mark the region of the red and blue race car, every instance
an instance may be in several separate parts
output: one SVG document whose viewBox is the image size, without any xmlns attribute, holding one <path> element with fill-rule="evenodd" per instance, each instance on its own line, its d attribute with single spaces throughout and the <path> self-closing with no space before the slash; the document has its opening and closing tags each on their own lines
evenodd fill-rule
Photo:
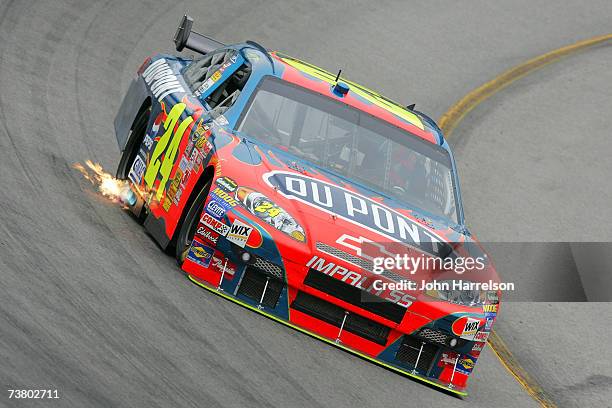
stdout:
<svg viewBox="0 0 612 408">
<path fill-rule="evenodd" d="M 191 30 L 194 21 L 186 15 L 181 21 L 174 40 L 178 51 L 188 48 L 199 54 L 192 58 L 160 54 L 146 59 L 132 82 L 115 119 L 116 136 L 122 154 L 116 176 L 131 183 L 130 209 L 161 247 L 175 254 L 180 267 L 194 283 L 234 302 L 384 366 L 459 395 L 466 395 L 466 382 L 487 340 L 499 308 L 499 292 L 451 285 L 458 272 L 434 266 L 420 267 L 418 273 L 379 260 L 415 258 L 444 260 L 457 259 L 461 253 L 482 254 L 480 247 L 465 227 L 455 163 L 447 142 L 435 122 L 412 107 L 406 108 L 362 86 L 279 52 L 271 52 L 252 41 L 227 46 Z M 488 280 L 493 272 L 489 263 L 477 279 Z M 439 285 L 410 285 L 419 280 Z"/>
</svg>

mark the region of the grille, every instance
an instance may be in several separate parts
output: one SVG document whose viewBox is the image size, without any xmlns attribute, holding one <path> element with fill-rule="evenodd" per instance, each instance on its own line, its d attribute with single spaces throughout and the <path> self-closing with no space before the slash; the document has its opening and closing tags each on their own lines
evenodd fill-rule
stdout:
<svg viewBox="0 0 612 408">
<path fill-rule="evenodd" d="M 393 281 L 397 282 L 401 282 L 402 280 L 406 280 L 406 279 L 395 273 L 387 270 L 383 270 L 381 274 L 383 276 Z"/>
<path fill-rule="evenodd" d="M 462 347 L 466 344 L 467 340 L 455 337 L 449 334 L 436 330 L 429 328 L 421 328 L 417 334 L 421 338 L 429 342 L 436 343 L 442 345 L 446 347 L 451 347 L 450 344 L 451 339 L 455 338 L 457 340 L 457 344 L 453 348 L 457 349 Z"/>
<path fill-rule="evenodd" d="M 356 287 L 350 285 L 316 270 L 310 269 L 304 282 L 307 285 L 342 300 L 383 317 L 397 323 L 401 322 L 405 313 L 406 309 L 401 306 L 389 301 L 373 295 Z"/>
<path fill-rule="evenodd" d="M 396 360 L 407 364 L 413 367 L 422 374 L 428 375 L 435 358 L 439 349 L 438 347 L 432 344 L 426 343 L 412 336 L 404 335 L 403 338 L 402 343 L 396 355 Z M 418 357 L 420 349 L 423 344 L 423 347 L 420 358 Z M 418 366 L 415 366 L 418 358 Z"/>
<path fill-rule="evenodd" d="M 283 269 L 279 266 L 268 261 L 262 258 L 256 256 L 253 266 L 261 271 L 278 279 L 284 280 L 284 276 Z"/>
<path fill-rule="evenodd" d="M 316 245 L 317 249 L 323 252 L 327 253 L 340 259 L 342 259 L 368 271 L 373 271 L 373 264 L 370 262 L 364 259 L 348 253 L 336 248 L 321 242 L 317 242 Z"/>
<path fill-rule="evenodd" d="M 281 293 L 284 286 L 284 282 L 271 278 L 260 270 L 251 265 L 248 265 L 243 276 L 237 291 L 237 294 L 243 295 L 259 303 L 265 287 L 268 280 L 268 285 L 266 289 L 265 295 L 261 304 L 264 306 L 272 308 L 276 307 Z"/>
<path fill-rule="evenodd" d="M 299 292 L 291 307 L 340 328 L 345 315 L 345 310 L 342 308 L 318 298 L 310 295 L 303 292 Z M 345 321 L 344 330 L 353 333 L 378 344 L 385 345 L 390 331 L 391 330 L 387 327 L 355 314 L 348 314 Z"/>
<path fill-rule="evenodd" d="M 450 336 L 444 333 L 428 328 L 424 328 L 419 331 L 419 336 L 431 342 L 447 345 L 450 340 Z"/>
<path fill-rule="evenodd" d="M 335 257 L 346 261 L 361 268 L 362 269 L 367 271 L 373 273 L 374 268 L 372 262 L 366 260 L 321 242 L 317 242 L 316 245 L 317 249 L 323 252 L 331 255 Z M 396 282 L 399 282 L 405 279 L 399 275 L 393 272 L 387 270 L 383 270 L 381 275 L 387 277 L 387 278 Z"/>
</svg>

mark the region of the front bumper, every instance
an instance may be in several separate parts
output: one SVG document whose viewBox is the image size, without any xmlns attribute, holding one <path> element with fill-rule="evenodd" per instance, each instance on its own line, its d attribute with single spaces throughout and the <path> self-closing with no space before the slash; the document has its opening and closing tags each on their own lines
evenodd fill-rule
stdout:
<svg viewBox="0 0 612 408">
<path fill-rule="evenodd" d="M 325 299 L 287 285 L 279 279 L 248 266 L 238 268 L 231 280 L 221 279 L 223 273 L 186 260 L 183 267 L 192 282 L 216 294 L 281 323 L 392 370 L 462 397 L 467 395 L 466 384 L 469 373 L 464 370 L 465 361 L 471 362 L 470 372 L 476 359 L 472 356 L 453 351 L 444 343 L 448 341 L 441 331 L 422 327 L 410 334 L 402 333 L 395 328 L 386 326 L 347 310 Z"/>
</svg>

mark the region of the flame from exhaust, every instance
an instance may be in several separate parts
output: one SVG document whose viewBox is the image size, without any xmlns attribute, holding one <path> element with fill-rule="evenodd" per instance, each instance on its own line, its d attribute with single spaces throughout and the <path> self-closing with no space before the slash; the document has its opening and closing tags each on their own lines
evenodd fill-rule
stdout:
<svg viewBox="0 0 612 408">
<path fill-rule="evenodd" d="M 94 163 L 90 160 L 85 161 L 85 166 L 80 163 L 74 163 L 73 168 L 79 171 L 84 178 L 89 181 L 105 197 L 114 202 L 124 204 L 127 202 L 128 198 L 131 193 L 128 181 L 124 180 L 120 180 L 114 177 L 103 169 L 103 167 L 98 163 Z"/>
</svg>

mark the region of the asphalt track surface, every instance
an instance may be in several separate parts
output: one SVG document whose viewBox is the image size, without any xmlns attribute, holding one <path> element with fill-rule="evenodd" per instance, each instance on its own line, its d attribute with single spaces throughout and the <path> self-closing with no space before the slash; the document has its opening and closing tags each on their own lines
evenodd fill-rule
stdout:
<svg viewBox="0 0 612 408">
<path fill-rule="evenodd" d="M 119 156 L 111 123 L 130 79 L 146 55 L 171 50 L 171 37 L 180 16 L 186 10 L 196 18 L 196 28 L 227 43 L 252 39 L 329 69 L 342 68 L 348 77 L 439 117 L 456 99 L 515 64 L 560 46 L 611 31 L 612 3 L 605 1 L 543 1 L 534 6 L 531 1 L 387 2 L 207 2 L 23 0 L 0 2 L 0 169 L 2 176 L 0 199 L 0 386 L 0 406 L 253 406 L 297 407 L 418 406 L 536 406 L 535 402 L 486 348 L 470 381 L 470 394 L 464 402 L 393 373 L 239 307 L 191 284 L 128 214 L 96 195 L 70 166 L 90 158 L 114 172 Z M 541 70 L 509 87 L 470 113 L 453 134 L 469 226 L 485 241 L 612 241 L 610 175 L 612 84 L 612 46 L 599 46 Z M 612 398 L 610 303 L 522 303 L 506 302 L 497 329 L 519 361 L 560 406 L 610 406 Z M 540 258 L 532 269 L 506 267 L 503 279 L 520 278 L 531 292 L 547 291 L 552 281 L 576 300 L 587 298 L 572 274 L 559 278 L 546 271 Z M 50 388 L 59 390 L 60 400 L 9 402 L 8 388 Z"/>
</svg>

